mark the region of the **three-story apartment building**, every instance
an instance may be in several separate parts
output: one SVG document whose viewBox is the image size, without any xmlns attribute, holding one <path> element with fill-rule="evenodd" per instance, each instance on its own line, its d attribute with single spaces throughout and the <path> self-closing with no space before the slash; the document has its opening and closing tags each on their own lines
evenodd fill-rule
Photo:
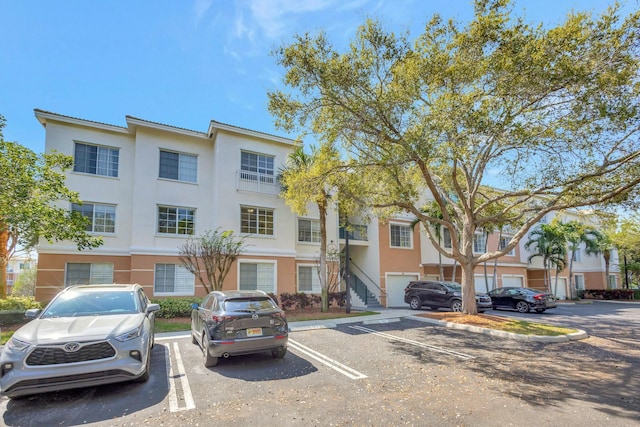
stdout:
<svg viewBox="0 0 640 427">
<path fill-rule="evenodd" d="M 36 299 L 46 302 L 65 286 L 83 283 L 140 283 L 151 297 L 203 295 L 204 290 L 179 261 L 179 248 L 187 239 L 218 228 L 247 236 L 247 248 L 225 280 L 224 289 L 259 289 L 277 294 L 285 292 L 320 293 L 317 270 L 320 236 L 317 208 L 310 204 L 308 216 L 297 217 L 280 196 L 277 174 L 296 144 L 293 140 L 212 121 L 205 133 L 126 116 L 126 126 L 116 126 L 35 109 L 35 116 L 46 129 L 45 145 L 47 153 L 54 150 L 74 157 L 74 167 L 67 174 L 67 187 L 78 192 L 83 203 L 60 206 L 83 213 L 90 221 L 88 231 L 103 238 L 105 244 L 96 249 L 80 251 L 71 242 L 41 243 L 38 248 L 39 257 Z M 420 228 L 411 226 L 412 216 L 398 216 L 389 221 L 359 224 L 357 218 L 351 218 L 348 230 L 339 228 L 338 214 L 332 209 L 327 218 L 328 243 L 335 242 L 343 251 L 348 233 L 354 306 L 370 306 L 379 303 L 389 307 L 404 306 L 404 289 L 409 281 L 421 278 L 438 278 L 441 264 L 446 280 L 460 280 L 460 272 L 449 258 L 440 258 Z M 513 251 L 498 260 L 495 285 L 492 262 L 485 277 L 483 265 L 477 267 L 475 279 L 477 290 L 502 286 L 525 286 L 542 288 L 542 265 L 537 259 L 530 261 L 522 241 Z M 573 269 L 578 287 L 605 288 L 603 257 L 584 254 L 579 250 Z M 487 237 L 478 232 L 474 246 L 479 253 L 506 245 L 511 236 L 494 234 Z M 559 274 L 558 297 L 570 296 L 567 269 Z M 617 277 L 617 262 L 614 258 L 608 285 L 615 288 Z M 446 230 L 442 237 L 444 246 L 452 244 Z"/>
</svg>

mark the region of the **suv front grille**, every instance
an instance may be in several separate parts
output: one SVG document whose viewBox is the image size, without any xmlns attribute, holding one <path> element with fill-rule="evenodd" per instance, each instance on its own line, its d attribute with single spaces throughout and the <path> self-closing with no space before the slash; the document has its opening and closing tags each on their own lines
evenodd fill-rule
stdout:
<svg viewBox="0 0 640 427">
<path fill-rule="evenodd" d="M 81 348 L 75 352 L 68 352 L 64 350 L 63 346 L 59 346 L 37 347 L 27 358 L 25 363 L 30 366 L 38 366 L 64 364 L 111 358 L 115 356 L 116 352 L 114 348 L 107 342 L 100 342 L 89 344 L 81 345 Z"/>
</svg>

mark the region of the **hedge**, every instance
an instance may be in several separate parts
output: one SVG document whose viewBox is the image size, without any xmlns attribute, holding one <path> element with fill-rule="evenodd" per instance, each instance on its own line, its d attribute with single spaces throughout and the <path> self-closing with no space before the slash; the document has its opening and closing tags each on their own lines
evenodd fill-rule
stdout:
<svg viewBox="0 0 640 427">
<path fill-rule="evenodd" d="M 637 290 L 627 289 L 586 289 L 582 291 L 582 298 L 602 299 L 609 300 L 631 300 L 638 297 L 636 296 Z"/>
</svg>

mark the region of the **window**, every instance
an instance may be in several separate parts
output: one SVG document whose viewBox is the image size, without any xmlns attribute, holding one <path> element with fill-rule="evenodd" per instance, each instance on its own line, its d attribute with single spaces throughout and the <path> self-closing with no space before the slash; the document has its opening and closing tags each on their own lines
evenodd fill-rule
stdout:
<svg viewBox="0 0 640 427">
<path fill-rule="evenodd" d="M 575 275 L 574 278 L 576 290 L 583 290 L 585 289 L 584 280 L 584 276 L 582 275 Z"/>
<path fill-rule="evenodd" d="M 274 209 L 251 207 L 241 207 L 241 233 L 252 234 L 265 235 L 274 236 Z"/>
<path fill-rule="evenodd" d="M 473 252 L 476 253 L 484 253 L 486 250 L 486 234 L 482 233 L 478 234 L 474 234 L 473 248 Z"/>
<path fill-rule="evenodd" d="M 581 249 L 579 248 L 577 248 L 572 254 L 573 261 L 576 262 L 580 263 L 581 261 L 582 256 L 581 255 Z"/>
<path fill-rule="evenodd" d="M 194 224 L 195 210 L 190 208 L 171 207 L 165 206 L 158 206 L 158 225 L 157 229 L 158 233 L 181 235 L 194 235 Z"/>
<path fill-rule="evenodd" d="M 194 155 L 180 153 L 161 150 L 160 151 L 159 178 L 163 178 L 191 182 L 197 182 L 197 157 Z"/>
<path fill-rule="evenodd" d="M 508 246 L 509 243 L 511 239 L 511 237 L 501 237 L 499 243 L 499 250 L 501 250 Z M 515 246 L 512 250 L 507 253 L 506 254 L 506 255 L 511 256 L 515 256 Z"/>
<path fill-rule="evenodd" d="M 84 284 L 106 284 L 113 283 L 113 264 L 107 263 L 67 263 L 66 265 L 65 286 L 79 285 Z"/>
<path fill-rule="evenodd" d="M 240 262 L 239 267 L 239 290 L 261 290 L 267 292 L 275 293 L 275 263 L 262 263 Z"/>
<path fill-rule="evenodd" d="M 451 234 L 449 229 L 445 227 L 442 227 L 442 240 L 444 248 L 449 249 L 453 248 L 452 247 L 452 243 Z"/>
<path fill-rule="evenodd" d="M 253 174 L 242 174 L 242 178 L 245 179 L 257 180 L 259 176 L 262 182 L 267 182 L 271 183 L 275 182 L 274 173 L 274 156 L 265 155 L 242 151 L 241 154 L 241 171 L 254 172 Z"/>
<path fill-rule="evenodd" d="M 85 203 L 81 205 L 73 203 L 72 206 L 72 211 L 77 212 L 89 219 L 89 222 L 86 227 L 86 231 L 104 233 L 115 233 L 115 206 L 98 204 Z"/>
<path fill-rule="evenodd" d="M 298 241 L 303 242 L 320 243 L 321 239 L 320 226 L 320 220 L 305 219 L 299 218 L 298 221 Z"/>
<path fill-rule="evenodd" d="M 74 171 L 78 172 L 113 177 L 118 177 L 119 150 L 115 148 L 79 143 L 75 143 L 74 154 Z"/>
<path fill-rule="evenodd" d="M 183 266 L 172 264 L 156 264 L 155 267 L 154 290 L 154 295 L 194 295 L 194 286 L 195 276 L 185 268 Z"/>
<path fill-rule="evenodd" d="M 319 275 L 319 271 L 317 266 L 308 266 L 298 265 L 298 292 L 317 293 L 321 293 L 321 289 Z"/>
<path fill-rule="evenodd" d="M 617 287 L 617 276 L 614 274 L 609 274 L 608 279 L 608 288 L 612 289 L 616 289 Z"/>
<path fill-rule="evenodd" d="M 390 224 L 390 246 L 400 248 L 412 248 L 411 235 L 411 231 L 410 226 L 406 225 Z"/>
</svg>

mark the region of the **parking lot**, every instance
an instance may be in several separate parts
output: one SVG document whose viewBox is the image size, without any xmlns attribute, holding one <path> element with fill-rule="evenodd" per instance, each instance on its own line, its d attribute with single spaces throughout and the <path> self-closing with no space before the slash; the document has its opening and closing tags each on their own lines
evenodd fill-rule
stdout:
<svg viewBox="0 0 640 427">
<path fill-rule="evenodd" d="M 636 425 L 640 420 L 640 383 L 637 372 L 640 367 L 640 342 L 637 335 L 640 305 L 617 305 L 604 303 L 590 306 L 566 305 L 542 315 L 524 315 L 508 312 L 497 313 L 561 324 L 578 323 L 598 334 L 586 340 L 558 344 L 525 343 L 424 323 L 412 318 L 400 318 L 364 324 L 362 320 L 328 329 L 301 330 L 290 334 L 289 352 L 284 359 L 273 359 L 269 354 L 234 357 L 223 361 L 215 368 L 204 368 L 199 347 L 191 343 L 190 336 L 159 338 L 153 351 L 151 379 L 145 384 L 121 384 L 34 396 L 18 400 L 0 400 L 4 424 L 10 426 L 77 425 L 157 425 L 170 426 L 201 425 L 335 425 L 449 425 L 453 426 L 526 425 Z"/>
</svg>

